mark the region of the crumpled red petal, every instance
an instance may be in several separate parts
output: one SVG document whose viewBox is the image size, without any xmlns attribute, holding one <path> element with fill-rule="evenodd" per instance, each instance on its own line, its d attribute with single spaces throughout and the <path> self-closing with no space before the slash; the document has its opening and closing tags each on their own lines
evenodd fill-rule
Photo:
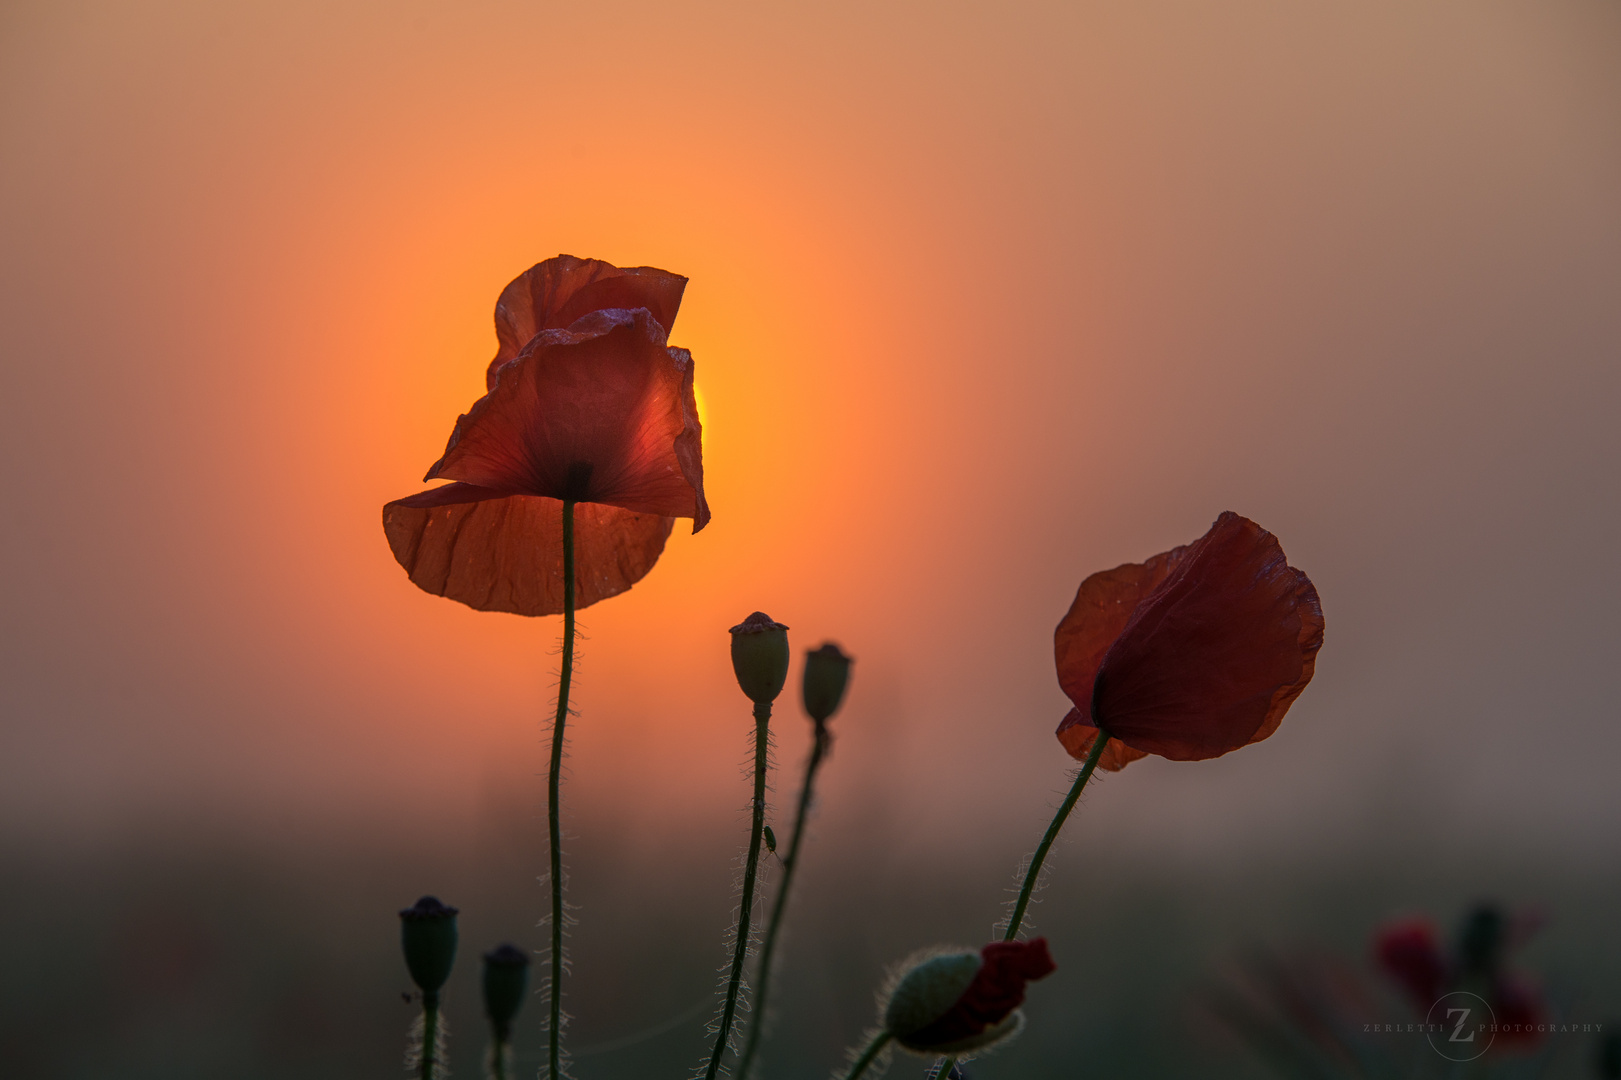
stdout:
<svg viewBox="0 0 1621 1080">
<path fill-rule="evenodd" d="M 1249 520 L 1227 511 L 1208 533 L 1186 550 L 1162 583 L 1141 603 L 1098 667 L 1091 702 L 1094 723 L 1132 747 L 1176 760 L 1198 760 L 1218 756 L 1270 734 L 1311 677 L 1323 636 L 1323 619 L 1316 591 L 1304 573 L 1289 566 L 1276 537 Z"/>
<path fill-rule="evenodd" d="M 1079 761 L 1089 756 L 1097 731 L 1088 714 L 1096 675 L 1104 657 L 1130 621 L 1139 604 L 1165 580 L 1189 548 L 1186 544 L 1157 555 L 1142 563 L 1130 563 L 1093 574 L 1084 579 L 1070 608 L 1055 632 L 1055 653 L 1061 688 L 1077 704 L 1058 726 L 1057 735 L 1067 751 Z M 1119 771 L 1132 761 L 1148 756 L 1145 751 L 1136 750 L 1115 739 L 1105 748 L 1098 765 L 1107 771 Z"/>
<path fill-rule="evenodd" d="M 498 369 L 516 357 L 533 338 L 543 330 L 567 328 L 586 314 L 596 310 L 647 308 L 667 336 L 671 332 L 688 278 L 651 267 L 620 268 L 598 260 L 561 255 L 537 264 L 512 281 L 501 293 L 494 312 L 499 351 L 487 371 L 487 386 L 493 390 Z"/>
<path fill-rule="evenodd" d="M 646 310 L 613 309 L 590 312 L 565 330 L 543 330 L 514 359 L 500 367 L 491 390 L 457 421 L 444 456 L 428 472 L 427 479 L 445 478 L 499 491 L 606 504 L 639 513 L 694 518 L 694 533 L 710 520 L 703 489 L 701 435 L 693 386 L 694 364 L 686 350 L 666 347 L 663 330 Z"/>
<path fill-rule="evenodd" d="M 479 609 L 537 616 L 563 613 L 561 502 L 551 498 L 511 494 L 457 482 L 389 503 L 383 509 L 384 530 L 396 559 L 420 588 Z M 627 590 L 650 570 L 660 556 L 675 520 L 590 502 L 575 506 L 576 605 L 579 609 Z"/>
<path fill-rule="evenodd" d="M 981 949 L 982 964 L 969 986 L 948 1011 L 924 1028 L 906 1035 L 905 1044 L 917 1046 L 943 1046 L 978 1035 L 988 1027 L 1002 1022 L 1024 1001 L 1026 982 L 1042 979 L 1056 970 L 1045 940 L 1039 937 L 1028 941 L 994 942 Z"/>
</svg>

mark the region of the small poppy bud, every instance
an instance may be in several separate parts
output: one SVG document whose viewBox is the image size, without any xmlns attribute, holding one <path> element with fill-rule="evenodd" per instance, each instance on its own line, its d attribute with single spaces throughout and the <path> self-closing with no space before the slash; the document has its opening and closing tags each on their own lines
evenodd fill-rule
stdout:
<svg viewBox="0 0 1621 1080">
<path fill-rule="evenodd" d="M 507 1041 L 511 1022 L 521 1006 L 526 994 L 530 961 L 528 956 L 511 944 L 504 944 L 483 955 L 482 987 L 486 1014 L 490 1020 L 498 1041 Z"/>
<path fill-rule="evenodd" d="M 803 701 L 806 712 L 820 725 L 830 718 L 839 708 L 848 683 L 851 661 L 835 644 L 829 642 L 816 649 L 807 651 L 803 677 Z"/>
<path fill-rule="evenodd" d="M 986 1048 L 1017 1033 L 1024 1021 L 1017 1009 L 1023 1001 L 1026 982 L 1043 978 L 1055 969 L 1043 938 L 1024 942 L 998 942 L 985 946 L 978 955 L 968 952 L 939 953 L 915 964 L 898 979 L 883 1010 L 883 1026 L 903 1047 L 924 1054 L 957 1054 Z"/>
<path fill-rule="evenodd" d="M 729 629 L 732 636 L 731 652 L 735 675 L 744 694 L 757 704 L 768 705 L 778 697 L 785 683 L 789 665 L 788 627 L 773 620 L 762 612 L 754 612 L 745 621 Z"/>
<path fill-rule="evenodd" d="M 410 976 L 428 999 L 435 996 L 448 978 L 454 963 L 458 938 L 456 918 L 459 909 L 443 905 L 436 897 L 424 896 L 412 907 L 401 911 L 403 949 Z"/>
</svg>

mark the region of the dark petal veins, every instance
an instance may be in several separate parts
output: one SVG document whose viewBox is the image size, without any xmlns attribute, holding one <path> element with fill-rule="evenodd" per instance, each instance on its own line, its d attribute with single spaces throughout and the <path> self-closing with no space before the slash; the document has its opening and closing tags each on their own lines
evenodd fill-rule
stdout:
<svg viewBox="0 0 1621 1080">
<path fill-rule="evenodd" d="M 536 616 L 563 612 L 561 503 L 553 499 L 495 491 L 466 484 L 451 484 L 387 504 L 383 510 L 384 529 L 395 557 L 418 587 L 476 608 Z M 582 608 L 627 590 L 651 569 L 661 554 L 674 519 L 585 502 L 575 507 L 577 608 Z"/>
<path fill-rule="evenodd" d="M 1092 699 L 1092 713 L 1097 725 L 1134 748 L 1178 760 L 1195 760 L 1218 756 L 1260 737 L 1265 724 L 1273 726 L 1307 682 L 1321 638 L 1321 614 L 1314 591 L 1301 573 L 1289 567 L 1275 536 L 1230 511 L 1187 551 L 1169 576 L 1142 602 L 1099 666 Z"/>
<path fill-rule="evenodd" d="M 487 488 L 559 499 L 569 497 L 643 513 L 694 518 L 695 531 L 709 519 L 702 491 L 701 437 L 693 388 L 693 362 L 685 350 L 668 349 L 646 309 L 606 309 L 590 313 L 563 331 L 546 331 L 536 336 L 519 356 L 500 369 L 493 388 L 458 421 L 444 455 L 427 477 L 451 479 Z M 584 491 L 576 490 L 583 466 L 589 466 L 589 483 Z"/>
<path fill-rule="evenodd" d="M 494 314 L 499 350 L 487 373 L 488 388 L 494 388 L 497 370 L 518 356 L 534 336 L 544 330 L 566 328 L 591 311 L 609 308 L 647 309 L 666 337 L 673 327 L 687 278 L 650 267 L 618 268 L 602 261 L 562 255 L 535 265 L 506 286 L 498 300 Z"/>
</svg>

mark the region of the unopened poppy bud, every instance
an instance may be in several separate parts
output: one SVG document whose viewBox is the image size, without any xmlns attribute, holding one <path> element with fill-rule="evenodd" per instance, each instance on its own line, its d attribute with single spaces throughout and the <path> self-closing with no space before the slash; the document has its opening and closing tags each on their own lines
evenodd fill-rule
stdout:
<svg viewBox="0 0 1621 1080">
<path fill-rule="evenodd" d="M 458 939 L 456 917 L 459 909 L 443 905 L 436 897 L 424 896 L 413 907 L 401 910 L 403 950 L 409 973 L 426 998 L 435 997 L 448 978 L 454 963 Z"/>
<path fill-rule="evenodd" d="M 485 1010 L 499 1041 L 507 1041 L 511 1022 L 521 1006 L 526 994 L 530 961 L 528 956 L 511 944 L 504 944 L 483 955 L 482 985 Z"/>
<path fill-rule="evenodd" d="M 829 719 L 839 708 L 848 683 L 851 661 L 835 644 L 828 642 L 818 648 L 807 652 L 803 678 L 803 701 L 806 712 L 819 725 Z"/>
<path fill-rule="evenodd" d="M 1024 1021 L 1017 1009 L 1024 999 L 1025 982 L 1043 978 L 1055 969 L 1043 938 L 1024 942 L 998 942 L 985 946 L 978 955 L 970 952 L 939 953 L 916 962 L 898 979 L 883 1009 L 883 1028 L 905 1048 L 924 1054 L 955 1054 L 984 1049 L 1017 1033 Z"/>
<path fill-rule="evenodd" d="M 789 665 L 788 627 L 773 620 L 762 612 L 754 612 L 745 621 L 729 629 L 732 636 L 731 654 L 735 673 L 742 691 L 756 704 L 768 705 L 778 697 L 785 683 Z"/>
<path fill-rule="evenodd" d="M 962 997 L 982 965 L 981 957 L 972 952 L 956 952 L 934 955 L 911 967 L 896 984 L 885 1007 L 883 1022 L 885 1029 L 902 1041 L 911 1033 L 925 1028 L 944 1014 Z"/>
</svg>

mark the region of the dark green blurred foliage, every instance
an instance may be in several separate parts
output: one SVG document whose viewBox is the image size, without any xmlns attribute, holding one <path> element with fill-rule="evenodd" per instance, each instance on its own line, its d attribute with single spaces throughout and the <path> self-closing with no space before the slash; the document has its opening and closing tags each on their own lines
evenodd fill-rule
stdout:
<svg viewBox="0 0 1621 1080">
<path fill-rule="evenodd" d="M 0 990 L 0 1073 L 23 1080 L 358 1080 L 399 1076 L 400 1031 L 415 1016 L 394 927 L 379 917 L 428 879 L 458 898 L 460 931 L 482 941 L 524 940 L 545 907 L 535 880 L 544 852 L 544 818 L 531 811 L 507 813 L 471 839 L 390 849 L 371 837 L 223 848 L 171 837 L 84 854 L 12 846 L 0 852 L 7 875 L 0 916 L 29 932 L 14 936 Z M 1250 944 L 1311 942 L 1360 963 L 1374 928 L 1401 912 L 1454 910 L 1482 892 L 1554 912 L 1544 929 L 1515 956 L 1515 965 L 1536 973 L 1571 1017 L 1598 1021 L 1621 1014 L 1621 878 L 1596 861 L 1586 866 L 1510 862 L 1499 855 L 1449 862 L 1401 861 L 1375 845 L 1320 860 L 1195 861 L 1113 847 L 1082 818 L 1062 844 L 1032 926 L 1067 960 L 1023 1006 L 1029 1022 L 1020 1038 L 967 1066 L 975 1080 L 1068 1080 L 1087 1076 L 1141 1080 L 1253 1080 L 1265 1076 L 1248 1050 L 1201 1012 L 1196 991 Z M 714 926 L 733 905 L 734 837 L 699 835 L 681 847 L 651 853 L 635 834 L 592 822 L 571 866 L 571 890 L 588 917 L 572 930 L 568 1012 L 577 1074 L 599 1080 L 673 1076 L 707 1049 L 703 1026 L 714 1005 Z M 762 1050 L 763 1080 L 824 1080 L 874 1020 L 873 992 L 887 967 L 928 944 L 976 942 L 1001 914 L 1017 846 L 967 842 L 949 853 L 905 850 L 876 827 L 870 836 L 810 849 L 781 961 L 772 1040 Z M 484 1027 L 479 965 L 457 966 L 442 990 L 451 1029 L 471 1033 Z M 1543 1078 L 1592 1080 L 1597 1035 L 1549 1036 Z M 538 1009 L 523 1009 L 512 1023 L 516 1076 L 535 1076 L 544 1042 Z M 479 1077 L 484 1040 L 467 1036 L 451 1044 L 451 1076 Z M 889 1078 L 920 1080 L 928 1062 L 899 1059 Z"/>
<path fill-rule="evenodd" d="M 1472 908 L 1465 917 L 1459 929 L 1457 952 L 1460 974 L 1464 979 L 1493 977 L 1500 970 L 1506 935 L 1506 919 L 1501 909 L 1494 905 L 1483 903 Z"/>
</svg>

